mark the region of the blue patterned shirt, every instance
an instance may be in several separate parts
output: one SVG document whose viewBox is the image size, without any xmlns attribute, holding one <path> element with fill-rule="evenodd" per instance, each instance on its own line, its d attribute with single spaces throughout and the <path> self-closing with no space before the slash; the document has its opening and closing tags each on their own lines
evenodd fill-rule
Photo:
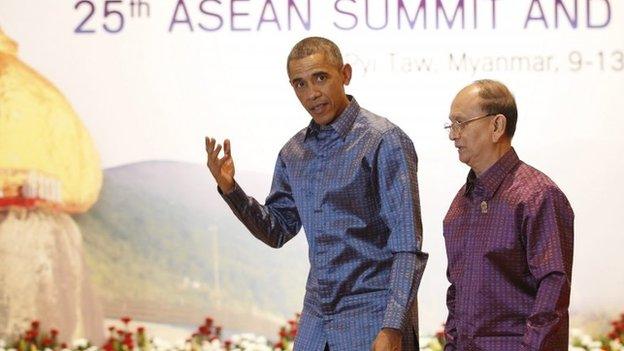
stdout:
<svg viewBox="0 0 624 351">
<path fill-rule="evenodd" d="M 297 234 L 303 225 L 308 241 L 310 266 L 303 309 L 295 345 L 295 350 L 322 351 L 327 343 L 331 351 L 350 350 L 368 350 L 382 327 L 402 330 L 404 350 L 418 350 L 418 325 L 416 295 L 428 255 L 421 251 L 422 230 L 417 177 L 417 157 L 412 143 L 404 132 L 387 120 L 359 107 L 358 103 L 351 97 L 350 105 L 330 125 L 320 126 L 313 121 L 289 140 L 279 153 L 270 193 L 264 205 L 247 196 L 237 184 L 224 198 L 236 215 L 254 236 L 272 247 L 280 247 Z"/>
</svg>

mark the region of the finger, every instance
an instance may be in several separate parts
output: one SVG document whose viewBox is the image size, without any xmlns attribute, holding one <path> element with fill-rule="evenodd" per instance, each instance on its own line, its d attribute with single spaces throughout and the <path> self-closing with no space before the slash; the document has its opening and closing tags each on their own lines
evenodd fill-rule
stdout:
<svg viewBox="0 0 624 351">
<path fill-rule="evenodd" d="M 214 148 L 215 139 L 208 137 L 206 137 L 206 150 L 209 154 L 213 152 Z"/>
<path fill-rule="evenodd" d="M 231 148 L 230 141 L 229 139 L 225 139 L 224 142 L 224 153 L 228 158 L 231 157 Z"/>
<path fill-rule="evenodd" d="M 215 158 L 218 158 L 218 156 L 222 148 L 223 147 L 219 144 L 218 143 L 213 153 Z"/>
<path fill-rule="evenodd" d="M 219 144 L 217 149 L 214 148 L 215 140 L 216 139 L 210 139 L 209 145 L 208 156 L 208 161 L 213 164 L 217 162 L 218 158 L 218 155 L 221 147 Z"/>
</svg>

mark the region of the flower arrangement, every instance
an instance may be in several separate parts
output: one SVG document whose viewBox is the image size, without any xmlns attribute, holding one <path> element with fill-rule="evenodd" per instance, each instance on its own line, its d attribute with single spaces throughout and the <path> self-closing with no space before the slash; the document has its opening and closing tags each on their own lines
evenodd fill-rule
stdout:
<svg viewBox="0 0 624 351">
<path fill-rule="evenodd" d="M 136 351 L 292 351 L 299 326 L 301 314 L 295 314 L 294 318 L 281 327 L 278 333 L 278 340 L 273 344 L 263 336 L 259 336 L 249 333 L 233 335 L 226 340 L 222 340 L 222 327 L 216 325 L 211 317 L 207 317 L 192 335 L 181 344 L 175 345 L 156 337 L 149 337 L 144 327 L 140 326 L 135 328 L 130 325 L 133 320 L 129 317 L 121 317 L 122 327 L 108 327 L 108 340 L 100 347 L 92 345 L 88 340 L 82 339 L 76 340 L 70 345 L 58 341 L 59 330 L 53 329 L 43 332 L 40 322 L 36 320 L 32 321 L 28 330 L 21 334 L 14 341 L 6 342 L 0 339 L 0 351 Z M 619 318 L 611 323 L 612 327 L 609 333 L 594 338 L 576 329 L 571 329 L 570 351 L 624 351 L 624 313 Z M 443 351 L 445 343 L 445 338 L 443 328 L 434 335 L 420 338 L 421 351 Z"/>
<path fill-rule="evenodd" d="M 571 332 L 571 351 L 624 351 L 624 313 L 620 315 L 620 319 L 611 322 L 612 328 L 610 332 L 606 335 L 600 336 L 595 339 L 590 336 L 583 333 L 579 330 L 573 329 Z"/>
<path fill-rule="evenodd" d="M 294 346 L 294 341 L 298 330 L 301 314 L 296 312 L 295 318 L 288 321 L 288 325 L 281 327 L 278 335 L 279 337 L 278 342 L 274 346 L 275 350 L 284 351 L 292 351 Z"/>
<path fill-rule="evenodd" d="M 59 334 L 59 331 L 55 329 L 51 329 L 47 332 L 41 330 L 39 320 L 33 320 L 30 325 L 29 329 L 18 337 L 15 341 L 9 343 L 9 349 L 20 351 L 43 350 L 47 349 L 50 350 L 55 350 L 66 349 L 67 345 L 63 343 L 59 343 L 57 339 Z M 0 341 L 0 350 L 4 349 L 7 345 L 4 341 Z"/>
</svg>

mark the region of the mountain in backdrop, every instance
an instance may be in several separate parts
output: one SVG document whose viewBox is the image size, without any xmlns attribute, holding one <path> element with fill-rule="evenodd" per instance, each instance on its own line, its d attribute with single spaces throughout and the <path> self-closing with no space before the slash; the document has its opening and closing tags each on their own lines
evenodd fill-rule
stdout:
<svg viewBox="0 0 624 351">
<path fill-rule="evenodd" d="M 214 181 L 205 166 L 181 162 L 161 161 L 150 161 L 121 166 L 105 170 L 102 190 L 98 201 L 88 213 L 75 216 L 83 234 L 86 256 L 92 279 L 101 298 L 107 317 L 131 316 L 137 319 L 172 324 L 196 324 L 208 315 L 227 328 L 271 335 L 284 320 L 301 309 L 308 266 L 306 241 L 303 232 L 279 250 L 272 249 L 252 236 L 233 214 L 218 193 Z M 262 201 L 268 192 L 269 175 L 238 172 L 237 178 L 247 192 Z"/>
</svg>

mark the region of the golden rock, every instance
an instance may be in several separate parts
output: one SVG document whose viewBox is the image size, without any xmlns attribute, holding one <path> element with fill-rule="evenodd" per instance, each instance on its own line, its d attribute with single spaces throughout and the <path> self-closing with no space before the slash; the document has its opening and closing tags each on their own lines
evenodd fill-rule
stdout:
<svg viewBox="0 0 624 351">
<path fill-rule="evenodd" d="M 9 195 L 24 196 L 25 188 L 31 198 L 48 200 L 57 208 L 70 213 L 86 212 L 97 200 L 102 183 L 102 172 L 98 153 L 88 132 L 67 100 L 53 84 L 17 58 L 17 44 L 5 35 L 0 28 L 0 199 Z"/>
</svg>

